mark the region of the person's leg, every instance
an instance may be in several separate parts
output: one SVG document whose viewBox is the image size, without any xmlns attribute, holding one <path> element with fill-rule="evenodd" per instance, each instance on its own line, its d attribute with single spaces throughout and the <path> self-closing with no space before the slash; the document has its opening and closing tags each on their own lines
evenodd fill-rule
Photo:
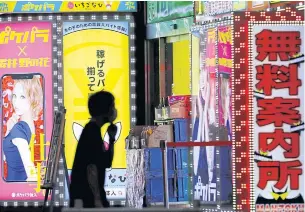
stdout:
<svg viewBox="0 0 305 212">
<path fill-rule="evenodd" d="M 69 207 L 72 208 L 74 207 L 74 199 L 70 198 L 70 202 Z"/>
<path fill-rule="evenodd" d="M 99 182 L 100 186 L 100 191 L 101 201 L 103 205 L 104 208 L 106 208 L 110 207 L 110 203 L 108 202 L 106 193 L 104 188 L 105 180 L 106 170 L 100 170 L 100 174 L 101 176 L 99 177 L 100 183 Z"/>
<path fill-rule="evenodd" d="M 83 208 L 95 208 L 94 198 L 84 198 L 82 199 L 83 203 Z"/>
<path fill-rule="evenodd" d="M 104 208 L 106 208 L 110 207 L 110 204 L 108 200 L 107 199 L 106 193 L 104 188 L 105 187 L 101 188 L 101 197 L 102 203 Z"/>
</svg>

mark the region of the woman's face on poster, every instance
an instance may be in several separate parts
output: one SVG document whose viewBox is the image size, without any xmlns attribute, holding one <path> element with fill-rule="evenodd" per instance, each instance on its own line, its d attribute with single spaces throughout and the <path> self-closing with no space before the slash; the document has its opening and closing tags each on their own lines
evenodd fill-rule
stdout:
<svg viewBox="0 0 305 212">
<path fill-rule="evenodd" d="M 12 97 L 12 102 L 15 113 L 20 116 L 26 113 L 30 110 L 30 103 L 28 98 L 26 94 L 25 93 L 23 86 L 19 83 L 15 83 L 17 84 L 14 86 Z"/>
</svg>

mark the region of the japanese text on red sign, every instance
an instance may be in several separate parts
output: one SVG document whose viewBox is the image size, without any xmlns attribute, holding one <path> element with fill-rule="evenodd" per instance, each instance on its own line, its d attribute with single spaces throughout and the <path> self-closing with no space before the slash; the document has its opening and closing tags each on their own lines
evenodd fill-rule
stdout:
<svg viewBox="0 0 305 212">
<path fill-rule="evenodd" d="M 259 180 L 257 187 L 261 189 L 265 189 L 269 181 L 276 181 L 275 188 L 281 190 L 286 186 L 287 182 L 290 182 L 290 190 L 298 190 L 300 185 L 299 181 L 302 173 L 302 163 L 298 159 L 300 155 L 300 134 L 296 132 L 285 132 L 283 129 L 283 124 L 294 126 L 300 124 L 301 120 L 301 116 L 298 108 L 300 107 L 300 98 L 289 98 L 275 97 L 266 99 L 258 99 L 257 102 L 259 110 L 256 119 L 257 125 L 261 127 L 271 124 L 275 126 L 274 132 L 265 132 L 259 133 L 259 151 L 264 153 L 271 152 L 279 146 L 284 150 L 283 154 L 285 158 L 291 160 L 279 161 L 258 161 L 257 163 L 259 170 Z M 258 82 L 255 86 L 267 96 L 272 96 L 272 89 L 288 89 L 291 96 L 298 96 L 298 90 L 302 83 L 298 76 L 298 64 L 290 64 L 287 66 L 274 64 L 271 62 L 282 61 L 288 61 L 288 62 L 300 54 L 300 44 L 301 46 L 300 32 L 296 31 L 281 31 L 263 30 L 256 35 L 256 46 L 257 54 L 256 59 L 263 63 L 256 66 L 256 78 Z M 267 57 L 268 62 L 264 62 Z"/>
</svg>

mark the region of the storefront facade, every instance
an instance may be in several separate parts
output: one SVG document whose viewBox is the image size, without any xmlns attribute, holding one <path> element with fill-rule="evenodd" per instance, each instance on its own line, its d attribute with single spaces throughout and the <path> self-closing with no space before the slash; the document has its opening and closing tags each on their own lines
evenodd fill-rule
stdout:
<svg viewBox="0 0 305 212">
<path fill-rule="evenodd" d="M 74 155 L 78 140 L 84 126 L 90 117 L 87 111 L 87 101 L 90 94 L 100 90 L 106 90 L 114 93 L 116 100 L 116 105 L 119 112 L 115 123 L 119 128 L 119 136 L 116 142 L 116 151 L 125 153 L 125 138 L 129 134 L 130 126 L 136 124 L 135 74 L 135 24 L 132 12 L 137 12 L 137 3 L 132 1 L 124 2 L 108 2 L 92 1 L 88 2 L 72 1 L 29 2 L 19 1 L 0 2 L 0 61 L 3 101 L 1 119 L 1 133 L 3 141 L 7 127 L 7 122 L 13 114 L 11 95 L 19 81 L 26 83 L 31 81 L 29 89 L 35 89 L 36 94 L 41 96 L 39 109 L 37 113 L 37 107 L 31 109 L 38 115 L 34 121 L 36 130 L 34 142 L 29 144 L 31 159 L 34 165 L 33 169 L 37 171 L 37 176 L 31 180 L 25 179 L 11 180 L 7 168 L 6 152 L 1 152 L 1 165 L 0 196 L 1 206 L 38 206 L 42 204 L 45 191 L 40 188 L 43 178 L 47 160 L 52 132 L 53 113 L 62 105 L 66 108 L 65 149 L 65 159 L 59 160 L 60 166 L 57 183 L 54 189 L 55 195 L 54 206 L 67 206 L 69 201 L 67 182 L 65 180 L 65 163 L 69 174 L 73 164 Z M 109 200 L 114 204 L 124 204 L 126 196 L 125 185 L 126 175 L 125 171 L 126 165 L 125 154 L 117 154 L 114 158 L 112 169 L 107 171 L 106 190 Z M 106 129 L 101 130 L 104 138 Z M 0 142 L 0 149 L 4 148 Z"/>
<path fill-rule="evenodd" d="M 280 88 L 275 86 L 267 92 L 261 86 L 263 80 L 271 77 L 260 77 L 267 73 L 266 64 L 271 64 L 274 68 L 296 66 L 299 74 L 297 78 L 299 82 L 303 81 L 302 74 L 298 70 L 303 69 L 304 59 L 303 37 L 302 32 L 304 28 L 304 2 L 245 1 L 223 2 L 219 1 L 215 2 L 202 1 L 196 3 L 196 24 L 192 29 L 192 61 L 191 65 L 192 91 L 192 105 L 193 125 L 192 132 L 204 139 L 193 137 L 193 141 L 208 141 L 212 136 L 217 141 L 232 141 L 232 146 L 224 147 L 218 147 L 216 142 L 213 151 L 206 146 L 200 150 L 194 150 L 193 154 L 199 154 L 199 165 L 194 160 L 194 167 L 198 166 L 198 170 L 213 167 L 215 173 L 195 173 L 194 178 L 197 182 L 194 199 L 199 199 L 204 202 L 213 202 L 219 208 L 226 210 L 228 202 L 234 211 L 263 211 L 280 210 L 284 208 L 290 210 L 297 209 L 302 210 L 304 202 L 303 198 L 304 186 L 302 171 L 304 168 L 302 156 L 303 148 L 301 140 L 303 135 L 302 111 L 297 122 L 289 123 L 262 122 L 270 114 L 277 114 L 283 117 L 285 113 L 275 113 L 275 101 L 281 91 L 281 97 L 288 101 L 295 99 L 300 102 L 297 107 L 301 110 L 303 101 L 301 84 L 292 94 L 285 86 Z M 271 48 L 268 52 L 280 52 L 272 42 L 272 34 L 281 33 L 288 35 L 295 35 L 298 43 L 294 47 L 288 45 L 286 52 L 293 51 L 285 57 L 261 58 L 262 47 L 268 43 Z M 291 142 L 294 138 L 295 146 L 290 149 L 300 153 L 290 157 L 285 153 L 286 149 L 281 145 L 276 144 L 275 134 L 284 130 Z M 275 172 L 283 176 L 285 172 L 279 169 L 275 164 L 291 163 L 287 161 L 295 161 L 294 179 L 280 178 Z M 210 189 L 214 182 L 217 195 L 213 200 L 214 194 Z M 214 174 L 218 180 L 210 181 L 209 176 Z M 268 111 L 263 103 L 270 101 Z M 277 196 L 282 194 L 289 195 L 288 199 Z M 269 41 L 263 41 L 269 31 Z M 297 202 L 290 203 L 289 199 L 293 199 Z M 268 115 L 264 119 L 262 114 Z M 207 187 L 210 193 L 206 194 Z M 278 40 L 284 39 L 278 36 Z M 209 155 L 209 151 L 215 152 Z M 293 38 L 287 36 L 288 40 Z M 206 125 L 206 128 L 199 127 Z M 199 124 L 195 124 L 197 119 Z"/>
</svg>

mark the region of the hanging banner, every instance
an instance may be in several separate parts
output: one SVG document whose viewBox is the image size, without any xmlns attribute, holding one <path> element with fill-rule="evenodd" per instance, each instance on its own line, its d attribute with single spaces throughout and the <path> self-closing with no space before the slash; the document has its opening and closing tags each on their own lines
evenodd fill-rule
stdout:
<svg viewBox="0 0 305 212">
<path fill-rule="evenodd" d="M 68 12 L 66 13 L 73 12 L 137 12 L 137 1 L 0 1 L 0 13 L 63 13 Z"/>
<path fill-rule="evenodd" d="M 232 26 L 218 26 L 217 30 L 218 40 L 217 46 L 218 60 L 218 122 L 218 136 L 220 141 L 232 141 L 232 117 L 232 103 L 231 88 L 232 82 L 231 78 L 232 68 Z M 233 197 L 232 174 L 232 148 L 233 147 L 229 146 L 219 148 L 220 160 L 220 172 L 221 192 L 220 190 L 221 201 L 231 202 Z"/>
<path fill-rule="evenodd" d="M 304 125 L 304 89 L 303 85 L 304 73 L 304 11 L 290 9 L 288 10 L 235 13 L 233 18 L 234 38 L 234 67 L 232 77 L 232 108 L 234 121 L 232 121 L 232 152 L 234 164 L 233 169 L 233 176 L 236 176 L 235 183 L 236 190 L 234 202 L 237 211 L 249 211 L 255 208 L 257 212 L 270 211 L 304 211 Z"/>
<path fill-rule="evenodd" d="M 1 160 L 0 167 L 1 171 L 0 186 L 0 200 L 11 201 L 20 201 L 43 200 L 44 194 L 40 189 L 41 181 L 44 176 L 49 143 L 51 139 L 53 107 L 52 76 L 52 23 L 48 22 L 32 22 L 30 23 L 0 23 L 0 64 L 1 86 L 2 99 L 1 114 L 1 128 L 0 126 L 1 138 L 0 146 L 1 152 Z M 38 51 L 38 49 L 43 49 L 43 51 Z"/>
<path fill-rule="evenodd" d="M 218 89 L 219 104 L 218 102 L 219 116 L 219 124 L 221 128 L 223 128 L 220 132 L 220 141 L 227 140 L 231 140 L 231 111 L 232 107 L 231 96 L 231 83 L 232 61 L 232 26 L 219 26 L 218 29 L 218 70 L 219 74 Z"/>
<path fill-rule="evenodd" d="M 66 118 L 65 141 L 66 147 L 65 151 L 68 169 L 72 169 L 73 161 L 78 141 L 83 128 L 90 118 L 87 106 L 88 97 L 93 93 L 97 91 L 103 90 L 111 92 L 115 98 L 115 103 L 118 114 L 117 119 L 113 122 L 120 126 L 118 134 L 119 136 L 115 144 L 115 153 L 112 166 L 113 169 L 108 171 L 105 186 L 108 198 L 112 199 L 115 198 L 125 199 L 125 170 L 126 166 L 125 143 L 125 139 L 129 133 L 130 125 L 130 108 L 129 49 L 129 23 L 122 21 L 111 22 L 110 20 L 103 22 L 64 22 L 63 27 L 63 32 L 64 36 L 63 40 L 64 68 L 64 104 L 67 110 Z M 102 128 L 102 137 L 106 136 L 105 135 L 106 126 Z M 102 40 L 99 38 L 107 38 Z"/>
<path fill-rule="evenodd" d="M 199 58 L 198 64 L 194 64 L 196 60 L 192 60 L 192 82 L 199 85 L 192 86 L 192 92 L 195 100 L 192 107 L 193 133 L 192 137 L 194 142 L 207 142 L 211 140 L 216 140 L 216 133 L 215 128 L 216 120 L 216 101 L 215 103 L 216 95 L 215 85 L 216 79 L 216 33 L 216 28 L 212 28 L 199 33 L 198 43 L 199 47 L 197 55 Z M 207 147 L 194 147 L 193 153 L 194 175 L 194 199 L 206 202 L 212 202 L 216 203 L 216 195 L 217 191 L 216 182 L 216 170 L 214 167 L 216 153 L 214 145 Z M 211 86 L 215 86 L 213 90 L 211 90 Z M 203 42 L 206 38 L 208 42 Z M 196 73 L 198 68 L 200 73 Z M 209 112 L 211 112 L 212 116 L 209 116 Z M 215 107 L 211 108 L 212 104 Z"/>
<path fill-rule="evenodd" d="M 285 26 L 254 25 L 251 36 L 253 48 L 252 60 L 253 80 L 254 96 L 253 100 L 254 124 L 254 144 L 255 158 L 254 175 L 256 206 L 256 211 L 265 211 L 271 208 L 278 211 L 284 208 L 296 211 L 304 211 L 304 141 L 304 89 L 303 85 L 304 79 L 304 26 L 290 24 Z"/>
<path fill-rule="evenodd" d="M 232 30 L 231 26 L 219 26 L 218 29 L 218 69 L 220 73 L 222 73 L 231 74 L 232 68 L 232 51 L 231 53 L 232 45 Z"/>
<path fill-rule="evenodd" d="M 217 70 L 216 63 L 217 51 L 216 53 L 217 37 L 217 28 L 210 28 L 212 29 L 208 29 L 207 33 L 206 56 L 205 68 L 204 71 L 208 72 L 207 81 L 207 87 L 208 85 L 207 92 L 208 92 L 207 99 L 207 116 L 209 132 L 208 133 L 209 137 L 209 141 L 214 141 L 216 140 L 217 132 L 216 123 L 217 125 L 217 118 L 216 109 L 217 105 L 216 100 L 217 93 L 216 86 L 217 76 L 216 72 Z M 210 151 L 210 156 L 211 160 L 214 160 L 214 152 L 214 147 L 207 147 L 211 152 Z M 213 165 L 212 161 L 211 163 L 211 167 Z"/>
<path fill-rule="evenodd" d="M 191 1 L 147 1 L 147 23 L 154 23 L 172 20 L 185 17 L 193 16 L 194 14 L 193 2 Z"/>
</svg>

